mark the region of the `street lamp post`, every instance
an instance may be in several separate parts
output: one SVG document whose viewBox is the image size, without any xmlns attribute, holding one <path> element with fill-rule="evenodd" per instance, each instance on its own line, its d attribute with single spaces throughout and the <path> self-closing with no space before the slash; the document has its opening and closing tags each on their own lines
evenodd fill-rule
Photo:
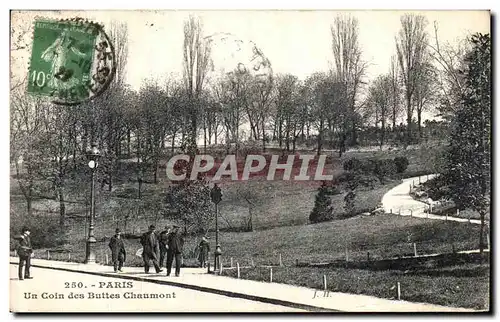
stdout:
<svg viewBox="0 0 500 322">
<path fill-rule="evenodd" d="M 218 187 L 216 183 L 214 186 L 211 190 L 211 197 L 212 201 L 215 205 L 215 214 L 216 244 L 216 248 L 214 254 L 214 273 L 220 263 L 220 256 L 222 253 L 219 242 L 218 215 L 218 203 L 221 201 L 222 195 L 220 187 Z"/>
<path fill-rule="evenodd" d="M 91 170 L 91 190 L 90 213 L 90 220 L 88 236 L 86 248 L 86 253 L 85 264 L 95 264 L 96 262 L 95 246 L 96 240 L 94 235 L 95 217 L 95 171 L 98 165 L 98 159 L 100 155 L 100 152 L 94 143 L 91 148 L 87 153 L 87 156 L 89 160 L 88 165 Z"/>
</svg>

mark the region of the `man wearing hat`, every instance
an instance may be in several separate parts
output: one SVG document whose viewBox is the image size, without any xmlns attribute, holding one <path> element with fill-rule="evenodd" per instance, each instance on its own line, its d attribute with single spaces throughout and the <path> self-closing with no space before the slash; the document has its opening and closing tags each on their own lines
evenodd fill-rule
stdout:
<svg viewBox="0 0 500 322">
<path fill-rule="evenodd" d="M 150 267 L 149 262 L 152 261 L 154 266 L 157 274 L 163 270 L 159 266 L 158 259 L 159 261 L 159 242 L 155 232 L 155 226 L 150 224 L 148 232 L 144 233 L 141 238 L 141 243 L 143 247 L 143 257 L 145 273 L 149 273 L 149 269 Z"/>
<path fill-rule="evenodd" d="M 123 240 L 121 236 L 121 232 L 119 228 L 117 228 L 116 227 L 115 234 L 111 239 L 108 246 L 110 247 L 112 254 L 112 259 L 114 267 L 114 272 L 121 271 L 119 272 L 123 271 L 121 270 L 126 259 L 126 253 L 124 244 Z"/>
<path fill-rule="evenodd" d="M 175 276 L 178 277 L 180 273 L 181 260 L 184 241 L 183 237 L 179 231 L 180 226 L 173 224 L 173 231 L 169 234 L 168 239 L 167 262 L 167 276 L 171 275 L 170 274 L 174 258 L 175 258 L 176 265 Z"/>
<path fill-rule="evenodd" d="M 165 260 L 165 258 L 168 248 L 168 237 L 170 233 L 170 227 L 166 225 L 165 230 L 164 230 L 160 233 L 159 238 L 160 260 L 159 265 L 161 267 L 162 267 Z"/>
<path fill-rule="evenodd" d="M 19 243 L 16 249 L 17 253 L 18 253 L 19 259 L 18 276 L 19 280 L 27 279 L 31 279 L 30 272 L 31 260 L 31 256 L 33 251 L 30 238 L 30 231 L 28 227 L 24 226 L 21 231 L 21 235 L 18 236 Z M 25 266 L 24 275 L 23 272 L 23 266 Z"/>
</svg>

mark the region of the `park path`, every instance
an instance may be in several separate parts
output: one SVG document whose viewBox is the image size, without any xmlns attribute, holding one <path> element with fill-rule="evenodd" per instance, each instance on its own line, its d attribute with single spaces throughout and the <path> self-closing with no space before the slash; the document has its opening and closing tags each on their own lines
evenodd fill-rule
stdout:
<svg viewBox="0 0 500 322">
<path fill-rule="evenodd" d="M 382 204 L 385 212 L 405 216 L 411 216 L 419 218 L 424 218 L 438 220 L 446 220 L 460 222 L 469 222 L 473 224 L 480 224 L 480 220 L 476 219 L 472 219 L 431 214 L 425 211 L 429 209 L 429 205 L 423 202 L 416 200 L 409 194 L 411 186 L 415 186 L 423 183 L 437 176 L 433 174 L 429 175 L 404 179 L 403 178 L 402 183 L 388 191 L 382 198 Z"/>
<path fill-rule="evenodd" d="M 423 303 L 418 303 L 401 300 L 384 299 L 365 295 L 330 292 L 326 294 L 322 291 L 309 288 L 277 283 L 262 282 L 250 280 L 239 279 L 211 274 L 207 274 L 206 269 L 181 269 L 181 277 L 168 277 L 163 274 L 144 274 L 143 269 L 138 267 L 124 267 L 124 272 L 117 274 L 112 272 L 112 267 L 93 264 L 85 264 L 37 259 L 32 259 L 33 267 L 32 272 L 35 277 L 39 268 L 46 268 L 61 271 L 94 275 L 96 283 L 104 278 L 118 278 L 123 280 L 154 283 L 164 287 L 177 287 L 250 301 L 270 304 L 288 309 L 294 309 L 310 311 L 351 312 L 472 312 L 476 311 L 471 309 L 452 307 Z M 10 265 L 17 268 L 18 258 L 10 257 Z M 13 278 L 10 283 L 17 283 L 21 282 Z M 404 300 L 404 286 L 401 293 Z M 54 280 L 58 274 L 54 274 Z M 281 311 L 277 306 L 277 311 Z"/>
</svg>

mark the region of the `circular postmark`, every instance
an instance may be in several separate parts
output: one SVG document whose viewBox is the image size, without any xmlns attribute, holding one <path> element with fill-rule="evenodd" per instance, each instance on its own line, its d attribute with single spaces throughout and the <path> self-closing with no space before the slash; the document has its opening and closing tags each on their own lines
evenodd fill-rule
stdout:
<svg viewBox="0 0 500 322">
<path fill-rule="evenodd" d="M 116 60 L 114 48 L 102 25 L 80 18 L 58 20 L 40 19 L 35 20 L 34 33 L 27 88 L 28 93 L 50 97 L 53 103 L 63 105 L 76 105 L 91 100 L 105 91 L 109 86 L 116 72 Z"/>
<path fill-rule="evenodd" d="M 257 46 L 253 41 L 247 40 L 243 40 L 232 34 L 228 33 L 218 33 L 205 37 L 204 39 L 210 49 L 210 57 L 207 83 L 216 82 L 223 78 L 233 81 L 242 76 L 248 76 L 253 79 L 256 84 L 267 87 L 272 83 L 273 72 L 270 61 Z"/>
</svg>

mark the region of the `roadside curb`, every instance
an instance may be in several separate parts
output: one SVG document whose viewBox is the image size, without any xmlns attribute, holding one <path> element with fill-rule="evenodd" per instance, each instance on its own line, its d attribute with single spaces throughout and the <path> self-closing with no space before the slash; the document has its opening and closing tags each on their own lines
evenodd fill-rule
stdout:
<svg viewBox="0 0 500 322">
<path fill-rule="evenodd" d="M 245 293 L 235 292 L 200 286 L 170 281 L 165 281 L 127 275 L 119 275 L 110 273 L 86 271 L 77 269 L 59 267 L 55 267 L 37 264 L 33 264 L 30 266 L 40 268 L 58 270 L 70 272 L 87 274 L 91 275 L 139 281 L 153 283 L 161 285 L 168 285 L 203 292 L 254 301 L 270 304 L 283 306 L 315 312 L 344 312 L 339 310 L 315 306 L 282 300 L 278 299 L 246 294 Z M 11 265 L 18 265 L 18 263 L 16 262 L 9 261 Z"/>
</svg>

